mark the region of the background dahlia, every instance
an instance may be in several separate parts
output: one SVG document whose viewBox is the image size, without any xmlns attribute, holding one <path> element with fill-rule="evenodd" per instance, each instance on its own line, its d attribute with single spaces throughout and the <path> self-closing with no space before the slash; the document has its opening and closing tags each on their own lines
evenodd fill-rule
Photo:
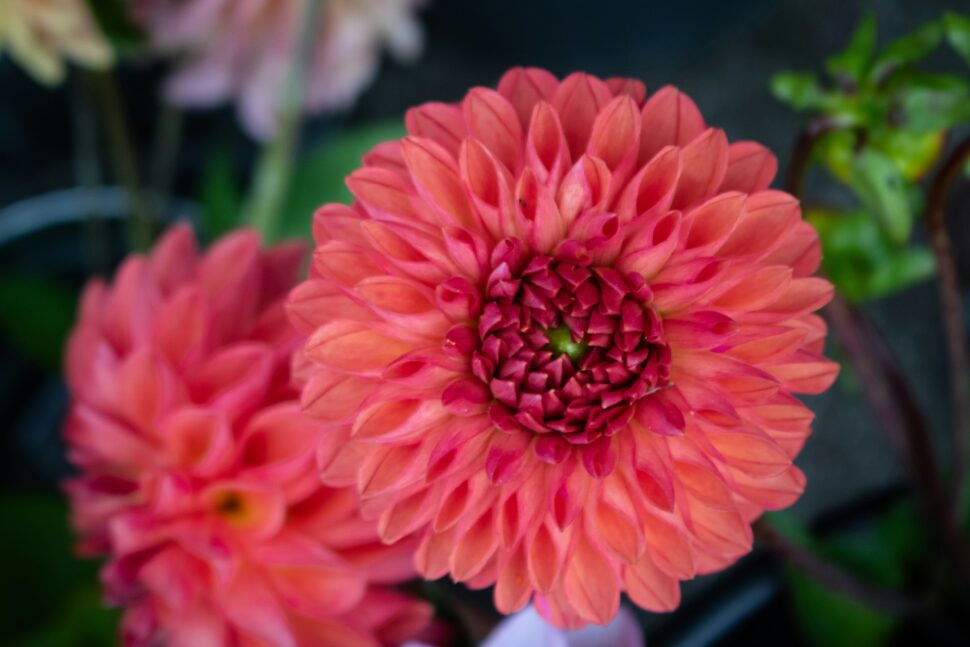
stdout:
<svg viewBox="0 0 970 647">
<path fill-rule="evenodd" d="M 394 645 L 413 636 L 428 621 L 429 607 L 380 586 L 411 575 L 408 543 L 389 548 L 379 542 L 372 522 L 361 520 L 353 491 L 320 487 L 313 461 L 316 425 L 302 416 L 290 384 L 289 357 L 300 339 L 285 320 L 282 298 L 295 281 L 304 253 L 303 245 L 283 245 L 261 252 L 257 234 L 245 230 L 226 237 L 200 258 L 188 226 L 176 226 L 147 257 L 133 256 L 122 265 L 112 286 L 94 280 L 85 291 L 78 322 L 68 345 L 67 374 L 72 400 L 66 431 L 72 461 L 82 473 L 66 483 L 83 551 L 109 556 L 101 575 L 109 601 L 127 607 L 122 630 L 125 645 Z"/>
<path fill-rule="evenodd" d="M 254 137 L 266 138 L 276 130 L 275 116 L 283 83 L 295 49 L 304 0 L 257 0 L 246 2 L 227 0 L 135 0 L 134 13 L 148 32 L 156 50 L 181 58 L 166 87 L 169 99 L 180 105 L 205 107 L 235 100 L 241 122 Z M 421 28 L 414 15 L 423 0 L 327 0 L 323 4 L 306 78 L 303 106 L 311 113 L 348 107 L 375 76 L 385 48 L 398 60 L 409 61 L 418 56 L 423 44 Z"/>
<path fill-rule="evenodd" d="M 0 5 L 0 54 L 8 53 L 39 82 L 49 85 L 60 83 L 65 75 L 65 62 L 69 61 L 93 68 L 105 68 L 112 62 L 111 48 L 101 34 L 85 0 L 1 0 Z"/>
<path fill-rule="evenodd" d="M 790 195 L 767 189 L 776 169 L 774 155 L 754 142 L 728 143 L 723 132 L 706 126 L 693 101 L 670 86 L 645 99 L 644 85 L 628 78 L 603 80 L 578 72 L 561 81 L 541 69 L 512 69 L 496 89 L 473 88 L 459 104 L 429 103 L 407 112 L 408 137 L 376 146 L 347 183 L 357 200 L 352 207 L 327 204 L 314 217 L 316 248 L 310 279 L 292 292 L 290 318 L 309 335 L 303 406 L 328 429 L 318 455 L 324 479 L 332 485 L 355 485 L 387 543 L 416 532 L 421 539 L 415 564 L 427 579 L 449 574 L 472 588 L 493 585 L 496 606 L 507 614 L 533 599 L 541 614 L 560 627 L 607 622 L 616 614 L 621 590 L 646 610 L 670 610 L 679 604 L 679 581 L 723 568 L 751 549 L 751 522 L 765 510 L 786 507 L 800 495 L 805 479 L 792 462 L 810 432 L 811 412 L 791 394 L 821 392 L 832 383 L 838 367 L 821 356 L 826 325 L 814 312 L 831 298 L 831 284 L 812 275 L 820 259 L 818 239 Z"/>
</svg>

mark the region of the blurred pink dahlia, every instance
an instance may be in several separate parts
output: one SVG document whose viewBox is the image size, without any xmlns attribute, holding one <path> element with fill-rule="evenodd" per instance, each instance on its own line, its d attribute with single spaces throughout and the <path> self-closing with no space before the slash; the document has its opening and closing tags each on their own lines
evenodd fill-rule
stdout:
<svg viewBox="0 0 970 647">
<path fill-rule="evenodd" d="M 416 531 L 421 540 L 415 564 L 427 579 L 449 574 L 473 588 L 495 584 L 495 605 L 506 614 L 534 599 L 539 612 L 559 627 L 608 622 L 616 614 L 621 591 L 646 610 L 668 610 L 679 605 L 679 581 L 729 565 L 752 548 L 751 522 L 765 510 L 787 507 L 802 493 L 805 478 L 792 462 L 810 432 L 811 413 L 792 393 L 820 393 L 832 383 L 838 367 L 821 356 L 826 327 L 814 311 L 829 301 L 833 287 L 813 274 L 819 264 L 820 243 L 791 195 L 767 189 L 777 167 L 773 154 L 755 142 L 728 143 L 722 130 L 707 128 L 693 101 L 670 86 L 645 99 L 644 85 L 628 78 L 603 80 L 578 72 L 561 81 L 541 69 L 512 69 L 495 89 L 473 88 L 459 104 L 430 103 L 408 111 L 408 138 L 378 145 L 347 180 L 357 202 L 323 207 L 313 220 L 317 245 L 310 278 L 290 295 L 290 320 L 308 334 L 304 411 L 327 427 L 318 456 L 325 483 L 357 486 L 365 515 L 377 517 L 382 538 L 391 543 Z"/>
<path fill-rule="evenodd" d="M 166 88 L 169 99 L 181 105 L 207 107 L 231 100 L 237 103 L 240 119 L 250 134 L 260 139 L 270 136 L 276 128 L 275 117 L 279 97 L 295 48 L 304 0 L 134 0 L 134 16 L 145 27 L 156 50 L 182 58 Z M 304 101 L 306 111 L 312 113 L 349 107 L 376 75 L 385 47 L 397 60 L 409 61 L 417 57 L 423 45 L 422 30 L 414 14 L 425 0 L 324 0 L 306 81 Z"/>
<path fill-rule="evenodd" d="M 295 281 L 304 253 L 302 245 L 284 245 L 261 252 L 256 233 L 233 233 L 198 258 L 190 228 L 180 225 L 167 234 L 148 258 L 133 256 L 120 269 L 112 287 L 92 281 L 84 295 L 78 324 L 69 342 L 66 371 L 72 400 L 66 431 L 71 459 L 81 473 L 66 483 L 83 552 L 108 555 L 102 577 L 109 601 L 127 607 L 121 633 L 125 645 L 328 645 L 394 645 L 413 636 L 427 621 L 430 609 L 383 586 L 412 575 L 409 545 L 383 546 L 372 523 L 360 518 L 353 490 L 321 487 L 313 459 L 317 425 L 302 416 L 290 382 L 289 357 L 301 339 L 286 322 L 282 298 Z"/>
</svg>

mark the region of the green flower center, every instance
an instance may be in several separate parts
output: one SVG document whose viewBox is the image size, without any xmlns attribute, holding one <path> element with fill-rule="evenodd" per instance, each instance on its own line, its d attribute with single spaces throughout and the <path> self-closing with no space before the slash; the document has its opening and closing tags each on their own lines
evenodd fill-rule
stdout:
<svg viewBox="0 0 970 647">
<path fill-rule="evenodd" d="M 558 354 L 567 354 L 575 363 L 581 359 L 588 349 L 588 344 L 585 342 L 578 342 L 573 341 L 571 333 L 567 326 L 561 325 L 557 327 L 546 331 L 546 335 L 549 340 L 549 348 Z"/>
</svg>

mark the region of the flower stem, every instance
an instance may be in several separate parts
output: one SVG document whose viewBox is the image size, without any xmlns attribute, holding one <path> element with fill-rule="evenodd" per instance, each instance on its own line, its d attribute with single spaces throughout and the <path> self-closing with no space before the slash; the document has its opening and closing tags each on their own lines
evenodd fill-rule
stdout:
<svg viewBox="0 0 970 647">
<path fill-rule="evenodd" d="M 913 394 L 892 354 L 879 334 L 868 322 L 860 311 L 845 301 L 837 292 L 826 310 L 827 317 L 848 358 L 858 373 L 865 395 L 899 458 L 909 472 L 923 503 L 925 512 L 947 557 L 951 560 L 965 592 L 970 590 L 970 553 L 949 510 L 946 493 L 929 438 L 929 430 Z M 812 149 L 820 134 L 818 130 L 810 127 L 799 135 L 792 167 L 804 174 Z M 803 185 L 802 177 L 790 178 L 789 190 L 796 198 Z"/>
<path fill-rule="evenodd" d="M 74 155 L 75 179 L 81 191 L 81 202 L 80 206 L 84 219 L 84 245 L 86 261 L 90 274 L 104 276 L 110 271 L 110 254 L 107 225 L 102 214 L 97 213 L 98 205 L 95 196 L 98 188 L 102 183 L 101 162 L 99 153 L 97 119 L 91 79 L 87 73 L 79 72 L 73 79 Z"/>
<path fill-rule="evenodd" d="M 146 194 L 139 172 L 136 155 L 130 134 L 129 124 L 116 77 L 111 71 L 97 73 L 94 77 L 106 128 L 109 147 L 117 176 L 127 190 L 129 205 L 128 233 L 130 249 L 143 252 L 149 247 L 153 239 L 154 229 L 154 216 L 151 202 Z"/>
<path fill-rule="evenodd" d="M 786 179 L 786 190 L 791 194 L 800 199 L 804 189 L 804 183 L 812 153 L 816 144 L 820 138 L 834 128 L 834 124 L 831 120 L 824 118 L 818 118 L 809 122 L 800 132 L 796 140 Z"/>
<path fill-rule="evenodd" d="M 155 201 L 155 207 L 158 213 L 165 215 L 168 210 L 168 203 L 171 193 L 177 159 L 182 137 L 183 113 L 180 108 L 168 102 L 164 102 L 158 120 L 155 133 L 149 179 Z"/>
<path fill-rule="evenodd" d="M 967 435 L 970 431 L 970 395 L 968 391 L 968 372 L 962 300 L 957 269 L 945 221 L 945 204 L 952 185 L 970 158 L 970 137 L 957 146 L 934 177 L 927 196 L 925 218 L 932 249 L 936 259 L 939 275 L 940 306 L 948 354 L 949 376 L 951 389 L 952 425 L 952 459 L 953 503 L 951 513 L 957 522 L 962 519 L 970 499 L 970 485 L 967 478 L 968 454 L 968 442 Z"/>
<path fill-rule="evenodd" d="M 277 129 L 273 139 L 263 150 L 256 167 L 252 189 L 244 207 L 244 221 L 261 232 L 266 241 L 272 240 L 277 232 L 278 224 L 285 202 L 293 167 L 301 122 L 305 81 L 313 52 L 314 36 L 318 32 L 320 18 L 324 4 L 323 0 L 303 0 L 299 31 L 277 113 Z"/>
<path fill-rule="evenodd" d="M 901 373 L 880 335 L 855 307 L 851 306 L 837 294 L 826 309 L 827 317 L 837 335 L 846 355 L 858 373 L 863 390 L 892 445 L 922 491 L 926 500 L 933 502 L 932 509 L 938 509 L 940 501 L 945 497 L 939 472 L 934 459 L 925 421 Z"/>
</svg>

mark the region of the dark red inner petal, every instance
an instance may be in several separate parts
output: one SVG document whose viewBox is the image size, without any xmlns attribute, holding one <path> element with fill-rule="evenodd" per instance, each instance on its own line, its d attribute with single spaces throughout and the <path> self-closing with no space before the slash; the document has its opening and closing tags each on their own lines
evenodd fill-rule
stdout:
<svg viewBox="0 0 970 647">
<path fill-rule="evenodd" d="M 494 401 L 488 411 L 498 426 L 507 430 L 512 423 L 537 433 L 557 433 L 573 444 L 588 444 L 604 436 L 609 437 L 628 424 L 638 400 L 664 387 L 670 379 L 670 347 L 664 342 L 661 319 L 649 306 L 650 290 L 638 274 L 623 275 L 612 268 L 584 265 L 581 254 L 526 256 L 516 240 L 500 242 L 493 257 L 493 268 L 486 284 L 485 303 L 478 323 L 479 346 L 471 353 L 472 373 L 487 386 Z"/>
</svg>

